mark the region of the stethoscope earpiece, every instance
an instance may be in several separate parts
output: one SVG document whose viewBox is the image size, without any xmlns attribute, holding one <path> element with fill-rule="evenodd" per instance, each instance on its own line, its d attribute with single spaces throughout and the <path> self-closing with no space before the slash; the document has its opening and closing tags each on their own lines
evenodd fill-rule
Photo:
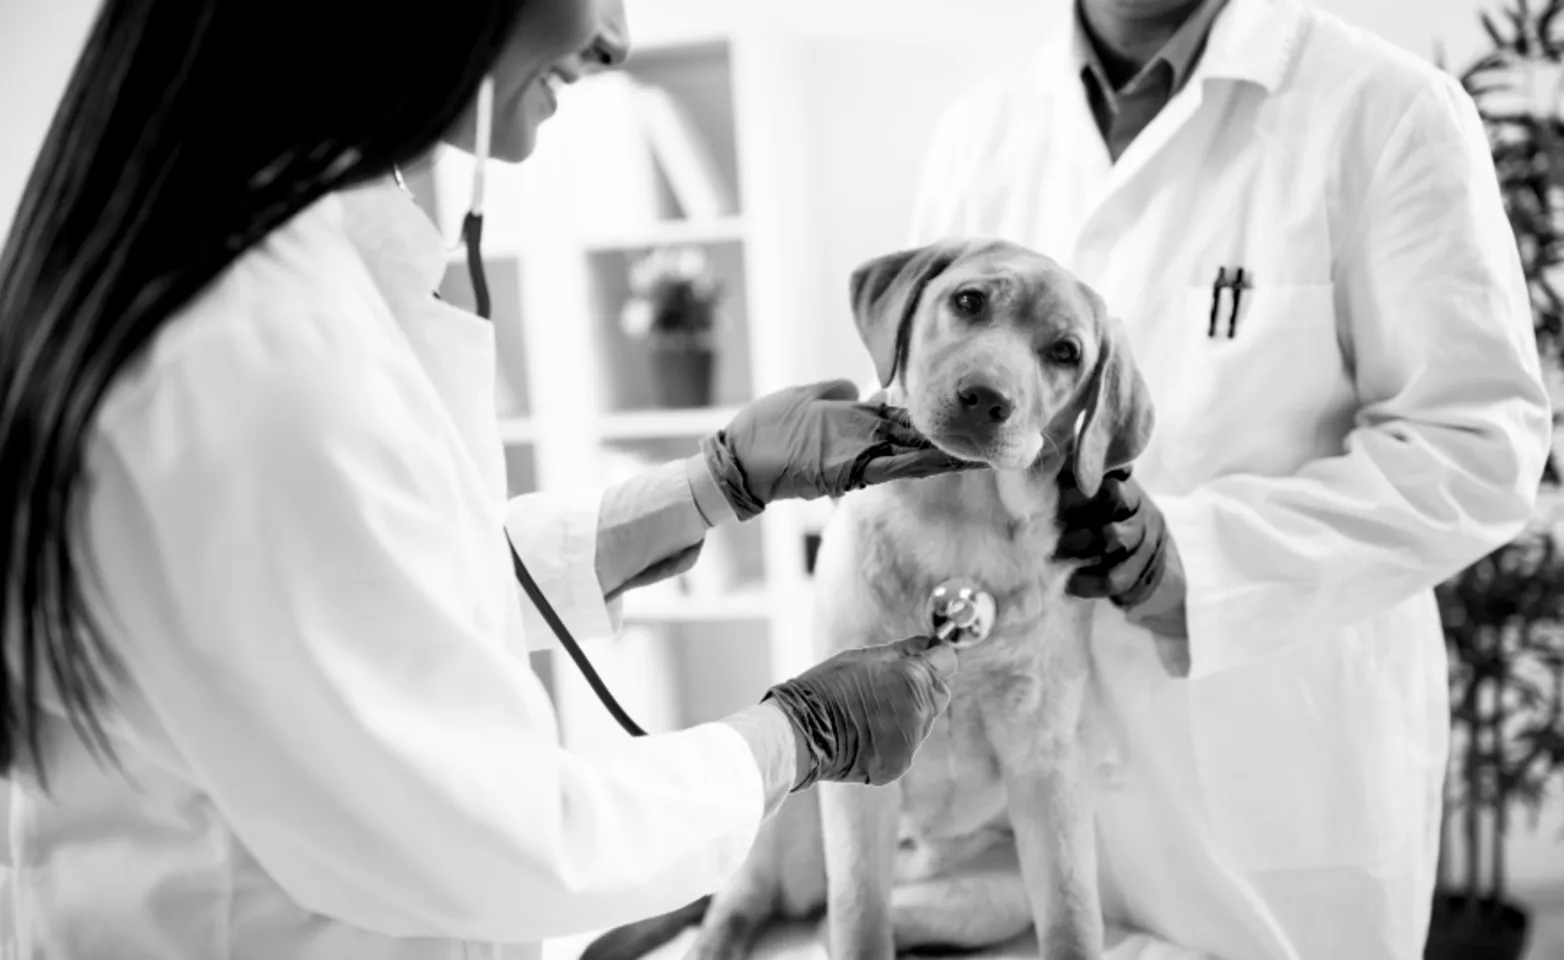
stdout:
<svg viewBox="0 0 1564 960">
<path fill-rule="evenodd" d="M 487 163 L 491 154 L 494 93 L 494 84 L 492 76 L 485 76 L 480 86 L 477 100 L 476 113 L 472 196 L 469 210 L 472 215 L 482 217 Z"/>
</svg>

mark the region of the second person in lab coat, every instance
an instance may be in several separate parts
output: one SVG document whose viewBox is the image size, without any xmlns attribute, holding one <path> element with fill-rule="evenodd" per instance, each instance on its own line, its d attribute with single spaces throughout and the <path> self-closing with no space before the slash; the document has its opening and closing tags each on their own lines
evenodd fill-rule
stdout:
<svg viewBox="0 0 1564 960">
<path fill-rule="evenodd" d="M 938 125 L 916 209 L 914 243 L 967 234 L 1002 235 L 1055 258 L 1098 290 L 1126 325 L 1158 414 L 1153 442 L 1127 479 L 1068 516 L 1062 548 L 1095 564 L 1075 581 L 1077 593 L 1115 600 L 1100 606 L 1094 637 L 1098 692 L 1116 747 L 1102 767 L 1098 815 L 1105 912 L 1122 930 L 1111 957 L 1210 957 L 1222 960 L 1419 960 L 1431 907 L 1449 723 L 1445 651 L 1432 587 L 1519 533 L 1529 516 L 1551 436 L 1549 399 L 1540 378 L 1528 293 L 1479 116 L 1456 81 L 1426 63 L 1297 0 L 1077 0 L 1057 32 L 1035 52 L 964 94 Z"/>
<path fill-rule="evenodd" d="M 745 857 L 760 821 L 789 792 L 823 779 L 883 783 L 901 774 L 946 700 L 955 655 L 917 638 L 828 660 L 726 720 L 582 754 L 561 749 L 551 706 L 524 653 L 543 626 L 522 622 L 505 534 L 579 636 L 609 632 L 620 592 L 684 564 L 709 525 L 750 517 L 774 499 L 827 496 L 870 481 L 955 469 L 893 414 L 832 385 L 783 391 L 751 403 L 689 459 L 607 492 L 505 501 L 504 465 L 494 412 L 492 327 L 433 298 L 446 258 L 434 226 L 385 178 L 460 129 L 483 73 L 493 70 L 499 150 L 522 157 L 581 48 L 595 46 L 589 0 L 404 4 L 108 0 L 93 26 L 0 259 L 0 542 L 5 552 L 0 757 L 10 801 L 0 860 L 0 954 L 60 960 L 427 960 L 536 956 L 538 939 L 595 929 L 678 906 L 715 888 Z"/>
</svg>

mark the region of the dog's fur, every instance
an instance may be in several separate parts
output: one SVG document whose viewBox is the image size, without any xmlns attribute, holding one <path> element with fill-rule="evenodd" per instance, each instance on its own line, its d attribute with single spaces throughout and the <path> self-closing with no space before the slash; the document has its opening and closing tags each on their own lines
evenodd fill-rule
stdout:
<svg viewBox="0 0 1564 960">
<path fill-rule="evenodd" d="M 844 498 L 829 525 L 817 560 L 814 629 L 817 655 L 928 632 L 930 591 L 944 579 L 975 579 L 995 596 L 999 614 L 987 641 L 963 650 L 951 702 L 905 777 L 889 787 L 821 783 L 816 791 L 793 796 L 764 828 L 738 878 L 707 902 L 615 931 L 594 943 L 584 960 L 629 960 L 666 941 L 704 912 L 694 956 L 707 960 L 741 960 L 772 917 L 808 918 L 826 906 L 826 934 L 834 960 L 885 960 L 898 952 L 932 948 L 979 948 L 1011 939 L 1034 927 L 1047 960 L 1095 960 L 1103 950 L 1092 813 L 1083 778 L 1087 761 L 1081 729 L 1088 672 L 1089 605 L 1063 593 L 1070 566 L 1054 562 L 1056 477 L 1067 456 L 1083 491 L 1094 492 L 1106 471 L 1127 464 L 1143 450 L 1152 428 L 1152 409 L 1117 320 L 1107 316 L 1101 298 L 1052 261 L 1010 243 L 972 240 L 944 242 L 879 258 L 854 271 L 852 289 L 855 318 L 890 402 L 908 408 L 915 425 L 941 449 L 992 468 L 870 488 Z M 1003 422 L 980 415 L 994 395 L 973 404 L 973 386 L 994 390 L 1014 406 Z"/>
</svg>

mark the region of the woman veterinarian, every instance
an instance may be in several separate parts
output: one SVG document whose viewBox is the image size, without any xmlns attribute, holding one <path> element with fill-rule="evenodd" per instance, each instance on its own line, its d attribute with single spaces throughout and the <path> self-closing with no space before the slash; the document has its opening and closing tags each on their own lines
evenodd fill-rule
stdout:
<svg viewBox="0 0 1564 960">
<path fill-rule="evenodd" d="M 591 758 L 561 750 L 547 696 L 523 656 L 541 625 L 523 622 L 505 535 L 576 633 L 609 632 L 618 593 L 690 562 L 708 524 L 751 515 L 771 499 L 841 494 L 849 485 L 954 468 L 896 420 L 834 385 L 793 390 L 755 400 L 693 458 L 583 501 L 529 497 L 507 504 L 492 398 L 493 348 L 489 325 L 433 299 L 444 261 L 441 239 L 406 196 L 378 184 L 445 138 L 469 138 L 480 78 L 495 77 L 495 154 L 520 160 L 554 103 L 548 85 L 579 73 L 586 50 L 622 55 L 613 36 L 598 36 L 590 0 L 472 0 L 456 3 L 106 0 L 47 136 L 0 264 L 0 542 L 5 543 L 3 764 L 12 794 L 2 913 L 6 955 L 61 960 L 362 960 L 530 956 L 540 938 L 600 928 L 672 909 L 714 889 L 744 858 L 761 819 L 791 790 L 824 779 L 882 782 L 900 775 L 946 700 L 955 655 L 922 639 L 851 652 L 812 669 L 726 721 L 633 741 Z"/>
</svg>

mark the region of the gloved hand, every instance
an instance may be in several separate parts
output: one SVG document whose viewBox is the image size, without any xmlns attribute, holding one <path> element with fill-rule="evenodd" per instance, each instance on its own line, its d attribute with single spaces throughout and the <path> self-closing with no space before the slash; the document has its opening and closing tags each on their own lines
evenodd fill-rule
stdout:
<svg viewBox="0 0 1564 960">
<path fill-rule="evenodd" d="M 951 699 L 949 683 L 957 668 L 957 656 L 951 648 L 929 637 L 917 637 L 892 643 L 849 650 L 833 656 L 795 678 L 772 687 L 763 699 L 777 705 L 792 723 L 807 756 L 803 774 L 793 788 L 796 793 L 820 781 L 882 785 L 895 781 L 910 768 L 914 755 Z"/>
<path fill-rule="evenodd" d="M 1060 534 L 1055 553 L 1055 559 L 1084 561 L 1085 565 L 1075 571 L 1065 589 L 1074 596 L 1086 598 L 1107 598 L 1123 609 L 1132 610 L 1149 600 L 1162 584 L 1173 546 L 1162 514 L 1126 469 L 1108 472 L 1096 496 L 1088 499 L 1076 485 L 1068 466 L 1059 475 L 1060 498 L 1058 508 Z"/>
<path fill-rule="evenodd" d="M 711 474 L 740 521 L 751 519 L 775 500 L 835 497 L 860 488 L 892 480 L 920 478 L 981 465 L 958 460 L 937 449 L 912 426 L 905 411 L 879 404 L 857 402 L 858 390 L 851 381 L 841 380 L 785 389 L 756 400 L 745 406 L 725 429 L 702 440 L 701 451 Z"/>
</svg>

